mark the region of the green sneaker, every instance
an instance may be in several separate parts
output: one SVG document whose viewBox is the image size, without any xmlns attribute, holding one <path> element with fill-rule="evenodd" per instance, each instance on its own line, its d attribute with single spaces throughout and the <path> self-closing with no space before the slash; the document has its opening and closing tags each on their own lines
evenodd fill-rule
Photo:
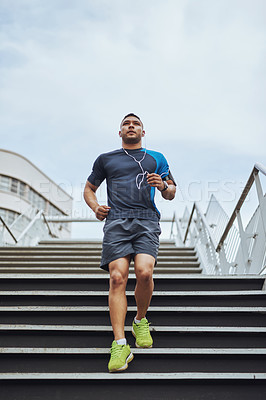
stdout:
<svg viewBox="0 0 266 400">
<path fill-rule="evenodd" d="M 142 318 L 140 322 L 137 325 L 133 319 L 132 329 L 132 333 L 136 340 L 135 345 L 136 343 L 136 347 L 141 348 L 151 348 L 153 343 L 153 340 L 150 333 L 148 320 L 146 318 Z"/>
<path fill-rule="evenodd" d="M 122 371 L 128 368 L 128 363 L 133 360 L 134 356 L 131 352 L 130 347 L 129 345 L 118 345 L 116 341 L 115 340 L 112 342 L 112 346 L 110 350 L 111 356 L 108 365 L 109 372 L 113 372 Z"/>
</svg>

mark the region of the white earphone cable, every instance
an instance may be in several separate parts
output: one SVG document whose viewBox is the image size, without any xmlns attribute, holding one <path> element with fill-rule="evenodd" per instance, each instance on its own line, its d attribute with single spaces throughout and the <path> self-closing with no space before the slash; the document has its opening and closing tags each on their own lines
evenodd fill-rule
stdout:
<svg viewBox="0 0 266 400">
<path fill-rule="evenodd" d="M 143 183 L 145 175 L 150 173 L 148 171 L 144 171 L 144 169 L 141 164 L 141 163 L 145 158 L 147 153 L 146 146 L 146 136 L 144 136 L 145 144 L 145 151 L 143 156 L 141 160 L 138 161 L 134 156 L 128 153 L 126 149 L 123 148 L 124 152 L 136 162 L 139 166 L 142 172 L 138 174 L 137 173 L 136 180 L 136 185 L 139 191 L 142 183 Z M 160 176 L 165 175 L 166 177 L 169 173 L 169 169 L 167 173 L 165 172 L 161 173 Z M 139 176 L 143 176 L 142 177 L 139 183 L 138 182 Z"/>
</svg>

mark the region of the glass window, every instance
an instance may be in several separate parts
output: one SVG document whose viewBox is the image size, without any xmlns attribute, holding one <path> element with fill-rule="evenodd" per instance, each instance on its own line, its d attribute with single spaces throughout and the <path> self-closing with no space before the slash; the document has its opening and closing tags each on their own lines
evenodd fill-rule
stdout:
<svg viewBox="0 0 266 400">
<path fill-rule="evenodd" d="M 2 175 L 0 178 L 0 189 L 2 190 L 9 191 L 10 189 L 10 185 L 11 179 L 9 177 L 5 176 Z"/>
<path fill-rule="evenodd" d="M 0 209 L 0 215 L 5 221 L 6 215 L 6 210 L 1 208 Z"/>
<path fill-rule="evenodd" d="M 10 226 L 14 221 L 15 219 L 18 214 L 12 211 L 8 211 L 8 215 L 7 222 Z"/>
<path fill-rule="evenodd" d="M 16 193 L 18 192 L 18 185 L 19 181 L 16 179 L 12 178 L 11 187 L 11 192 Z"/>
<path fill-rule="evenodd" d="M 3 219 L 8 225 L 12 224 L 16 217 L 17 218 L 19 215 L 20 214 L 13 211 L 5 209 L 0 209 L 0 214 Z"/>
<path fill-rule="evenodd" d="M 48 214 L 52 216 L 56 216 L 65 215 L 61 212 L 55 207 L 51 204 L 49 204 Z"/>
<path fill-rule="evenodd" d="M 33 193 L 32 189 L 29 189 L 28 195 L 28 199 L 30 202 L 31 204 L 32 202 Z"/>
<path fill-rule="evenodd" d="M 26 195 L 26 184 L 22 182 L 20 182 L 19 191 L 19 193 L 21 197 L 25 197 Z"/>
<path fill-rule="evenodd" d="M 0 175 L 0 190 L 10 191 L 14 193 L 18 194 L 22 197 L 27 198 L 28 201 L 39 210 L 43 210 L 45 212 L 47 209 L 46 205 L 48 204 L 48 210 L 47 214 L 57 216 L 64 215 L 64 213 L 59 210 L 51 204 L 43 197 L 23 182 L 16 179 L 4 175 Z M 6 219 L 8 218 L 6 214 Z"/>
<path fill-rule="evenodd" d="M 46 200 L 36 192 L 32 189 L 30 189 L 29 192 L 28 198 L 31 203 L 36 207 L 39 209 L 45 210 L 46 202 Z"/>
<path fill-rule="evenodd" d="M 39 195 L 38 196 L 38 201 L 39 207 L 40 209 L 45 210 L 45 203 L 46 203 L 44 198 Z"/>
</svg>

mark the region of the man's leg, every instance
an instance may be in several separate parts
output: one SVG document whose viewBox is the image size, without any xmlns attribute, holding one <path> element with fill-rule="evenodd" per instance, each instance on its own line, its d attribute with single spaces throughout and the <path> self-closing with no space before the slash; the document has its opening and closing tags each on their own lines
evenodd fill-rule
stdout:
<svg viewBox="0 0 266 400">
<path fill-rule="evenodd" d="M 125 337 L 124 328 L 125 320 L 127 309 L 127 304 L 126 293 L 125 293 L 128 276 L 130 259 L 130 255 L 120 258 L 109 263 L 110 278 L 109 299 L 109 307 L 110 317 L 114 335 L 114 339 L 118 340 Z"/>
<path fill-rule="evenodd" d="M 119 372 L 127 369 L 128 363 L 132 361 L 134 357 L 131 352 L 130 347 L 126 342 L 124 330 L 125 319 L 127 310 L 127 303 L 125 291 L 128 277 L 130 258 L 130 256 L 126 256 L 109 263 L 110 279 L 109 302 L 110 317 L 114 334 L 114 339 L 112 343 L 110 360 L 108 364 L 109 372 Z"/>
<path fill-rule="evenodd" d="M 148 321 L 145 316 L 151 301 L 154 285 L 153 279 L 152 275 L 155 262 L 155 258 L 149 254 L 140 253 L 135 256 L 135 270 L 137 281 L 135 292 L 135 296 L 137 307 L 137 314 L 133 322 L 132 327 L 132 333 L 136 340 L 136 347 L 146 348 L 150 348 L 153 344 L 153 340 L 150 334 Z"/>
<path fill-rule="evenodd" d="M 137 312 L 136 319 L 140 320 L 145 317 L 151 300 L 154 287 L 153 276 L 152 277 L 155 262 L 155 258 L 150 255 L 141 253 L 135 256 L 135 271 L 137 282 L 135 290 L 135 296 L 137 307 Z"/>
</svg>

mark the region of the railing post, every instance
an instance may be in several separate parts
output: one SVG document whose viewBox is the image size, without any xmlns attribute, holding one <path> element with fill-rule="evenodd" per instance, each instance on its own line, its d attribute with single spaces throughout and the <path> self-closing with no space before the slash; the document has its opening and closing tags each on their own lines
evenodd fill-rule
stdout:
<svg viewBox="0 0 266 400">
<path fill-rule="evenodd" d="M 222 245 L 218 251 L 219 255 L 220 263 L 220 270 L 221 274 L 227 275 L 229 274 L 230 266 L 230 265 L 227 260 L 225 251 L 224 244 L 222 244 Z"/>
<path fill-rule="evenodd" d="M 241 239 L 240 243 L 243 259 L 245 267 L 245 274 L 247 274 L 249 273 L 251 260 L 249 258 L 247 244 L 247 237 L 243 227 L 242 220 L 240 215 L 240 211 L 238 210 L 236 213 L 238 223 L 240 238 Z"/>
<path fill-rule="evenodd" d="M 262 224 L 265 238 L 266 240 L 266 214 L 265 199 L 263 195 L 263 192 L 261 184 L 258 173 L 254 173 L 254 177 L 256 186 L 257 194 L 260 207 L 259 208 L 260 213 L 262 221 Z"/>
<path fill-rule="evenodd" d="M 189 219 L 187 227 L 183 241 L 184 245 L 185 244 L 187 237 L 192 219 L 195 208 L 195 204 L 194 202 L 193 206 Z"/>
<path fill-rule="evenodd" d="M 171 240 L 174 235 L 173 232 L 173 227 L 175 220 L 176 216 L 175 218 L 175 212 L 174 212 L 171 224 L 170 238 Z"/>
<path fill-rule="evenodd" d="M 50 226 L 46 218 L 44 213 L 42 211 L 42 214 L 41 214 L 46 225 L 48 229 L 49 235 L 55 238 L 57 237 L 51 230 Z"/>
<path fill-rule="evenodd" d="M 25 235 L 33 225 L 37 219 L 40 219 L 42 215 L 43 211 L 41 209 L 35 216 L 24 230 L 20 235 L 18 239 L 17 240 L 18 244 L 20 242 Z"/>
<path fill-rule="evenodd" d="M 10 229 L 1 216 L 0 215 L 0 221 L 3 223 L 3 227 L 6 228 L 6 229 L 16 244 L 18 241 L 15 237 Z M 4 242 L 4 229 L 3 231 L 3 236 L 2 234 L 3 240 Z"/>
<path fill-rule="evenodd" d="M 175 241 L 177 246 L 178 243 L 178 246 L 183 246 L 182 234 L 182 230 L 180 226 L 178 218 L 176 217 L 176 213 L 174 212 L 173 218 L 172 220 L 171 233 L 174 238 L 174 224 L 176 227 L 176 232 L 177 230 L 176 239 Z"/>
</svg>

